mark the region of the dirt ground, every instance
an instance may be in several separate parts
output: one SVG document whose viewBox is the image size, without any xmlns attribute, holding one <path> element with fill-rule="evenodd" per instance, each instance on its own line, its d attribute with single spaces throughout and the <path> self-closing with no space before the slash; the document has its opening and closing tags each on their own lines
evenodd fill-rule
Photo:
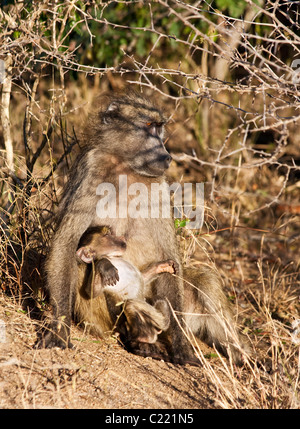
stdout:
<svg viewBox="0 0 300 429">
<path fill-rule="evenodd" d="M 75 348 L 71 350 L 52 349 L 48 350 L 38 350 L 34 349 L 40 322 L 25 312 L 16 293 L 13 298 L 0 291 L 0 408 L 21 409 L 25 408 L 96 409 L 116 410 L 127 409 L 199 409 L 300 408 L 299 379 L 299 338 L 295 336 L 298 331 L 292 324 L 300 320 L 298 248 L 297 242 L 291 245 L 282 237 L 266 236 L 263 240 L 259 234 L 255 234 L 250 230 L 239 229 L 234 236 L 225 231 L 221 234 L 211 234 L 204 239 L 186 240 L 183 235 L 180 242 L 184 263 L 191 263 L 193 257 L 197 264 L 214 260 L 224 281 L 227 297 L 231 301 L 235 316 L 244 333 L 249 336 L 254 352 L 254 359 L 264 343 L 265 353 L 271 358 L 271 368 L 245 364 L 244 368 L 237 368 L 227 359 L 216 356 L 216 352 L 204 344 L 201 345 L 198 367 L 188 365 L 182 366 L 133 355 L 124 350 L 114 338 L 98 339 L 73 324 L 71 336 Z M 3 291 L 9 292 L 9 285 L 19 284 L 20 272 L 17 268 L 12 280 L 3 276 Z M 179 177 L 182 172 L 174 170 L 174 177 Z M 34 253 L 33 267 L 39 264 Z M 294 228 L 285 235 L 294 235 Z M 290 226 L 297 225 L 291 219 Z"/>
<path fill-rule="evenodd" d="M 74 350 L 51 349 L 47 350 L 36 350 L 32 347 L 35 340 L 35 322 L 19 310 L 17 304 L 2 299 L 0 310 L 2 341 L 0 345 L 0 408 L 111 408 L 115 409 L 134 408 L 209 408 L 216 407 L 214 391 L 205 378 L 202 368 L 190 366 L 180 366 L 130 354 L 121 347 L 114 338 L 102 340 L 85 333 L 75 325 L 72 330 L 72 341 L 75 346 Z"/>
<path fill-rule="evenodd" d="M 252 329 L 251 342 L 255 356 L 267 354 L 271 357 L 271 368 L 246 363 L 242 368 L 237 368 L 227 359 L 218 357 L 214 350 L 202 343 L 199 352 L 199 366 L 182 366 L 130 354 L 112 337 L 101 339 L 93 336 L 74 324 L 72 326 L 71 336 L 74 349 L 70 350 L 50 349 L 35 350 L 34 345 L 42 323 L 25 311 L 16 296 L 10 297 L 1 292 L 0 297 L 0 408 L 9 409 L 43 409 L 47 408 L 124 410 L 129 409 L 209 409 L 300 408 L 299 395 L 299 343 L 291 335 L 290 329 L 282 322 L 268 318 L 264 322 L 262 310 L 255 315 L 253 306 L 247 310 L 246 301 L 240 297 L 241 310 L 245 318 L 248 311 L 251 317 Z M 280 306 L 276 306 L 277 300 L 288 314 L 297 314 L 298 295 L 283 293 L 281 284 L 280 294 L 273 292 L 272 297 L 278 297 L 272 306 L 274 315 L 281 314 L 282 319 L 287 321 Z M 262 354 L 262 344 L 266 338 L 267 347 Z"/>
</svg>

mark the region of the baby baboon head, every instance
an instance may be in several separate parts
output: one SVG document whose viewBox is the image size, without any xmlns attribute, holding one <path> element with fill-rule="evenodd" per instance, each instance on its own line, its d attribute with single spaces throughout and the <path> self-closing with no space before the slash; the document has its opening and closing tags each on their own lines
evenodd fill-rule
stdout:
<svg viewBox="0 0 300 429">
<path fill-rule="evenodd" d="M 77 251 L 77 255 L 82 261 L 86 263 L 90 263 L 93 261 L 98 260 L 105 256 L 122 256 L 126 249 L 126 244 L 124 238 L 113 235 L 110 228 L 106 226 L 98 226 L 89 228 L 83 235 L 80 240 Z"/>
</svg>

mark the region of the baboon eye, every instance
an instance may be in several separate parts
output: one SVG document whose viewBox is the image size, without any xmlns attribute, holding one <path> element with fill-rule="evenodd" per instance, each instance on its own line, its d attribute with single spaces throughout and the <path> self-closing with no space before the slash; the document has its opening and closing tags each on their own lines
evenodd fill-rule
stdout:
<svg viewBox="0 0 300 429">
<path fill-rule="evenodd" d="M 158 122 L 160 123 L 156 122 L 148 122 L 146 123 L 147 127 L 153 126 L 158 127 L 162 127 L 164 125 L 163 122 Z"/>
<path fill-rule="evenodd" d="M 162 131 L 162 128 L 164 124 L 161 121 L 160 123 L 154 122 L 148 122 L 146 123 L 148 130 L 148 132 L 152 135 L 156 137 L 159 137 Z"/>
</svg>

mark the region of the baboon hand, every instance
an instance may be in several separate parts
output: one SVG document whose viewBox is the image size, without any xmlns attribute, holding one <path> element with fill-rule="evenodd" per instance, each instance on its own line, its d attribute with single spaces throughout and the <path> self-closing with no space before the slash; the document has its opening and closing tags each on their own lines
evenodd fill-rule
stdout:
<svg viewBox="0 0 300 429">
<path fill-rule="evenodd" d="M 118 270 L 117 269 L 108 259 L 104 258 L 97 262 L 97 268 L 100 272 L 101 276 L 102 284 L 103 287 L 115 285 L 119 280 Z"/>
<path fill-rule="evenodd" d="M 107 286 L 111 286 L 116 284 L 119 280 L 118 270 L 112 264 L 112 266 L 102 277 L 102 282 L 104 287 Z"/>
</svg>

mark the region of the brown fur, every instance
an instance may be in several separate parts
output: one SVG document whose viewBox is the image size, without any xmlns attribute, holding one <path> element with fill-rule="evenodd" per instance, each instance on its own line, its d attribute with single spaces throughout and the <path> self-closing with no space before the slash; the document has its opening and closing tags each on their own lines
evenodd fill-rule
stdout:
<svg viewBox="0 0 300 429">
<path fill-rule="evenodd" d="M 249 353 L 250 351 L 246 338 L 239 333 L 237 326 L 233 318 L 231 305 L 223 291 L 222 285 L 218 274 L 211 269 L 205 266 L 194 268 L 189 267 L 184 269 L 184 277 L 185 281 L 184 286 L 185 299 L 184 310 L 186 314 L 185 319 L 191 338 L 199 339 L 216 348 L 226 356 L 230 355 L 236 364 L 241 364 L 243 361 L 242 357 L 244 352 Z"/>
<path fill-rule="evenodd" d="M 168 166 L 171 159 L 162 142 L 162 129 L 158 126 L 149 130 L 147 123 L 159 124 L 165 121 L 160 111 L 148 100 L 134 93 L 130 95 L 106 97 L 106 106 L 91 119 L 86 136 L 86 145 L 74 165 L 58 210 L 56 230 L 46 264 L 47 276 L 47 284 L 53 309 L 53 324 L 41 343 L 47 347 L 58 346 L 62 347 L 71 346 L 69 337 L 72 312 L 75 304 L 78 275 L 77 261 L 75 255 L 81 237 L 88 228 L 103 222 L 96 214 L 96 205 L 100 198 L 96 194 L 97 186 L 104 182 L 112 183 L 118 187 L 119 174 L 126 174 L 128 183 L 143 183 L 150 189 L 151 183 L 165 184 L 164 171 Z M 179 275 L 181 271 L 180 259 L 176 241 L 173 220 L 164 218 L 152 219 L 113 218 L 106 221 L 118 236 L 124 236 L 127 243 L 125 258 L 140 270 L 152 263 L 168 259 L 174 260 L 179 266 Z M 166 297 L 174 309 L 183 311 L 183 282 L 165 272 L 155 282 L 155 294 L 152 298 L 153 304 L 158 300 Z M 193 356 L 192 350 L 173 317 L 169 329 L 172 342 L 170 356 L 179 356 L 182 361 Z M 94 312 L 103 313 L 100 308 Z"/>
<path fill-rule="evenodd" d="M 127 176 L 128 186 L 132 183 L 142 183 L 147 186 L 149 197 L 151 183 L 157 183 L 165 187 L 164 171 L 168 168 L 171 159 L 162 142 L 163 135 L 162 124 L 164 119 L 160 111 L 153 103 L 139 95 L 131 94 L 106 97 L 102 100 L 101 109 L 91 118 L 86 135 L 86 145 L 74 165 L 58 210 L 56 230 L 46 264 L 47 276 L 47 284 L 53 308 L 53 321 L 51 329 L 45 336 L 41 344 L 47 347 L 59 346 L 63 347 L 70 346 L 70 331 L 71 317 L 77 298 L 78 271 L 76 252 L 81 237 L 88 228 L 103 223 L 103 219 L 97 218 L 96 207 L 100 197 L 95 193 L 98 185 L 104 182 L 114 184 L 118 190 L 118 179 L 120 174 Z M 166 299 L 174 310 L 178 312 L 178 321 L 183 325 L 184 299 L 184 285 L 182 279 L 182 267 L 172 218 L 117 218 L 104 220 L 117 236 L 125 237 L 127 247 L 123 257 L 140 270 L 156 262 L 171 259 L 178 265 L 178 278 L 168 273 L 161 274 L 153 283 L 148 301 L 152 305 Z M 175 318 L 171 317 L 169 328 L 165 334 L 170 340 L 167 348 L 168 358 L 174 362 L 189 362 L 195 360 L 192 348 L 182 332 Z M 76 307 L 84 319 L 92 322 L 102 331 L 106 329 L 106 321 L 109 316 L 99 297 L 85 302 L 77 301 Z M 201 272 L 195 279 L 198 286 L 211 296 L 214 307 L 210 308 L 210 300 L 204 301 L 210 311 L 216 312 L 220 302 L 226 315 L 228 306 L 221 292 L 220 283 L 215 283 L 210 279 L 203 281 Z M 200 322 L 198 331 L 202 335 L 204 331 L 211 342 L 225 342 L 227 338 L 222 329 L 211 318 L 207 318 L 204 330 Z M 140 345 L 133 342 L 130 346 L 133 351 L 139 353 Z M 154 344 L 150 351 L 144 352 L 154 355 L 159 352 Z M 200 308 L 204 307 L 200 292 Z M 231 317 L 227 323 L 234 325 Z M 132 197 L 128 196 L 128 204 Z"/>
</svg>

